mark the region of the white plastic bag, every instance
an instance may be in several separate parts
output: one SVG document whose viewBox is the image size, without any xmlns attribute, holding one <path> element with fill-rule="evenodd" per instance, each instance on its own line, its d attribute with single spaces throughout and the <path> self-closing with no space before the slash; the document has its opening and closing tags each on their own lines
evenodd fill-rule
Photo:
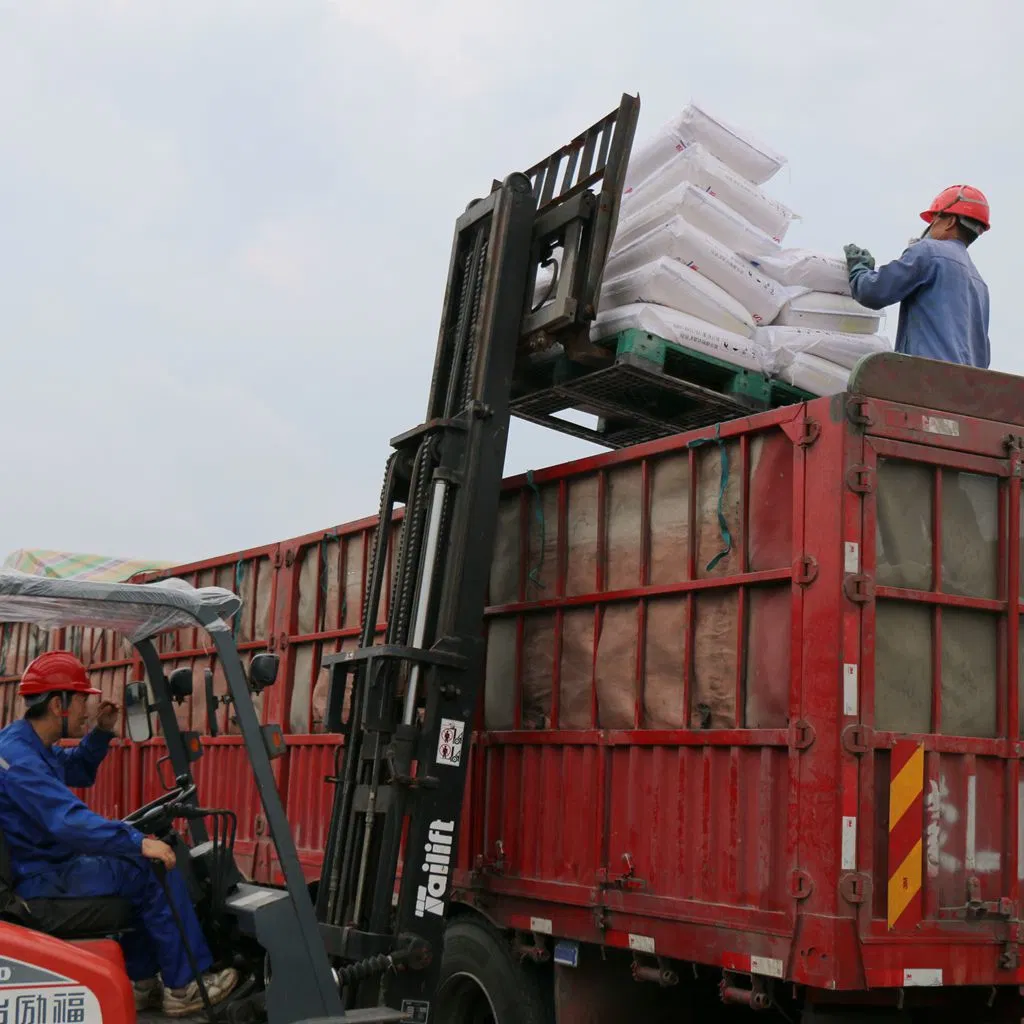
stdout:
<svg viewBox="0 0 1024 1024">
<path fill-rule="evenodd" d="M 781 242 L 796 215 L 788 207 L 764 193 L 759 187 L 736 173 L 697 143 L 675 152 L 641 180 L 631 180 L 628 173 L 619 217 L 629 217 L 683 183 L 688 182 L 711 192 L 775 240 Z"/>
<path fill-rule="evenodd" d="M 692 103 L 681 114 L 667 123 L 650 139 L 634 150 L 629 163 L 629 179 L 639 181 L 648 176 L 674 153 L 690 144 L 701 144 L 714 156 L 744 178 L 759 186 L 770 178 L 787 162 L 785 158 L 751 136 L 710 115 L 696 104 Z"/>
<path fill-rule="evenodd" d="M 680 216 L 741 256 L 749 257 L 780 252 L 780 247 L 778 242 L 711 193 L 691 183 L 684 183 L 620 223 L 614 240 L 613 253 L 674 216 Z"/>
<path fill-rule="evenodd" d="M 843 391 L 847 386 L 850 374 L 849 369 L 808 353 L 797 353 L 787 366 L 780 370 L 777 377 L 815 395 L 828 395 Z"/>
<path fill-rule="evenodd" d="M 602 288 L 599 313 L 635 303 L 655 303 L 698 318 L 723 329 L 747 338 L 753 337 L 754 320 L 743 306 L 717 285 L 678 261 L 666 256 L 617 276 L 606 279 Z"/>
<path fill-rule="evenodd" d="M 816 356 L 851 370 L 861 357 L 876 352 L 892 351 L 892 345 L 887 338 L 877 335 L 840 333 L 835 331 L 810 329 L 795 327 L 772 326 L 755 330 L 754 340 L 771 355 L 766 364 L 767 371 L 776 373 L 792 363 L 797 355 L 803 353 Z"/>
<path fill-rule="evenodd" d="M 809 292 L 794 298 L 785 304 L 773 323 L 779 326 L 801 327 L 850 334 L 878 335 L 885 313 L 864 307 L 851 297 L 822 292 Z"/>
<path fill-rule="evenodd" d="M 777 283 L 761 275 L 750 263 L 680 216 L 655 228 L 620 250 L 608 261 L 607 272 L 620 274 L 664 256 L 671 256 L 695 270 L 722 288 L 748 310 L 756 324 L 769 324 L 775 319 L 787 298 L 786 293 Z"/>
<path fill-rule="evenodd" d="M 774 253 L 748 254 L 755 266 L 783 285 L 801 287 L 814 291 L 845 295 L 851 294 L 846 261 L 842 258 L 805 249 L 793 248 Z"/>
<path fill-rule="evenodd" d="M 591 328 L 591 340 L 597 342 L 628 329 L 639 329 L 689 349 L 759 373 L 764 372 L 764 350 L 744 337 L 684 313 L 661 306 L 637 303 L 605 311 L 599 314 Z"/>
</svg>

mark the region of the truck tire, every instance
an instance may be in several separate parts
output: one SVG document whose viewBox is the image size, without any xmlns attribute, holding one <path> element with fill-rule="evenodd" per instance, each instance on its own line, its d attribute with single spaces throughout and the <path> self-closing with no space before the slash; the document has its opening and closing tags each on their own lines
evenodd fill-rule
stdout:
<svg viewBox="0 0 1024 1024">
<path fill-rule="evenodd" d="M 438 1024 L 550 1024 L 553 1013 L 544 997 L 539 973 L 534 967 L 517 962 L 503 937 L 486 923 L 473 919 L 455 919 L 447 926 L 440 983 L 436 1003 Z"/>
</svg>

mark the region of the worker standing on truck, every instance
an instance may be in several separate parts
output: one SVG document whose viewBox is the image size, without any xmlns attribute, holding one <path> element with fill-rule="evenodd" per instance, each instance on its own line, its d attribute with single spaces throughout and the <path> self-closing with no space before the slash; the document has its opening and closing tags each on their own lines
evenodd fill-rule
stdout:
<svg viewBox="0 0 1024 1024">
<path fill-rule="evenodd" d="M 26 705 L 25 717 L 0 730 L 0 827 L 8 848 L 15 891 L 23 900 L 122 896 L 132 904 L 138 929 L 122 938 L 128 974 L 133 982 L 137 1008 L 161 1008 L 168 1016 L 179 1017 L 202 1011 L 203 1004 L 170 903 L 150 861 L 164 865 L 169 892 L 213 1004 L 223 1001 L 237 985 L 238 975 L 234 969 L 211 973 L 212 959 L 183 878 L 174 869 L 176 856 L 169 845 L 142 834 L 125 822 L 108 820 L 92 812 L 67 787 L 90 788 L 112 740 L 119 708 L 107 700 L 99 705 L 95 728 L 86 734 L 88 696 L 97 695 L 80 660 L 68 651 L 52 651 L 37 657 L 25 670 L 18 690 Z M 82 738 L 77 748 L 64 749 L 57 742 L 63 738 Z"/>
<path fill-rule="evenodd" d="M 966 249 L 991 226 L 988 200 L 980 190 L 968 185 L 955 185 L 943 190 L 920 216 L 929 224 L 919 240 L 912 243 L 898 259 L 876 270 L 872 253 L 853 244 L 844 247 L 853 297 L 864 306 L 878 310 L 897 302 L 901 303 L 895 348 L 897 352 L 983 368 L 990 367 L 988 290 Z"/>
</svg>

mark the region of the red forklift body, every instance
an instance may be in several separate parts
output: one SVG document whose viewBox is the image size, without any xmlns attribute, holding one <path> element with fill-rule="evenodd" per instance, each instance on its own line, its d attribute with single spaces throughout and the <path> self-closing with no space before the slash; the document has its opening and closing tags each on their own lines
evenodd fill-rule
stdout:
<svg viewBox="0 0 1024 1024">
<path fill-rule="evenodd" d="M 137 1019 L 133 993 L 127 977 L 120 946 L 114 941 L 69 943 L 11 924 L 0 922 L 0 1020 L 62 1023 L 110 1021 L 131 1024 Z"/>
</svg>

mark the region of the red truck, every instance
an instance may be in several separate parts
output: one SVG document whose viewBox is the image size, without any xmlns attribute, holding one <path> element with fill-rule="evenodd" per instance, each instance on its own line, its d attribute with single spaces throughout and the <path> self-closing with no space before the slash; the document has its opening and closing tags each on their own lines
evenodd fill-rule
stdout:
<svg viewBox="0 0 1024 1024">
<path fill-rule="evenodd" d="M 518 1001 L 555 1010 L 559 1021 L 679 1018 L 719 1002 L 819 1020 L 843 1008 L 1017 1021 L 1022 1017 L 1019 910 L 1024 859 L 1020 634 L 1024 382 L 1015 377 L 893 356 L 863 361 L 846 392 L 505 481 L 490 585 L 486 689 L 471 757 L 456 875 L 453 920 L 464 976 L 493 1016 L 474 1016 L 472 990 L 462 1020 L 533 1020 L 500 1010 Z M 357 644 L 372 519 L 174 570 L 195 585 L 221 584 L 244 597 L 235 635 L 243 652 L 280 652 L 282 684 L 264 694 L 263 719 L 285 724 L 290 752 L 277 763 L 281 789 L 309 879 L 319 875 L 338 737 L 324 733 L 325 655 Z M 221 708 L 223 735 L 208 740 L 196 774 L 207 793 L 239 814 L 238 850 L 252 877 L 272 881 L 276 867 L 244 765 L 245 751 Z M 111 695 L 140 671 L 106 633 L 44 635 L 9 625 L 4 629 L 5 721 L 14 713 L 13 680 L 41 644 L 79 649 Z M 159 793 L 160 740 L 117 748 L 89 799 L 104 814 L 118 815 Z M 161 641 L 167 666 L 218 667 L 190 633 Z M 204 694 L 198 690 L 181 723 L 205 732 Z"/>
</svg>

